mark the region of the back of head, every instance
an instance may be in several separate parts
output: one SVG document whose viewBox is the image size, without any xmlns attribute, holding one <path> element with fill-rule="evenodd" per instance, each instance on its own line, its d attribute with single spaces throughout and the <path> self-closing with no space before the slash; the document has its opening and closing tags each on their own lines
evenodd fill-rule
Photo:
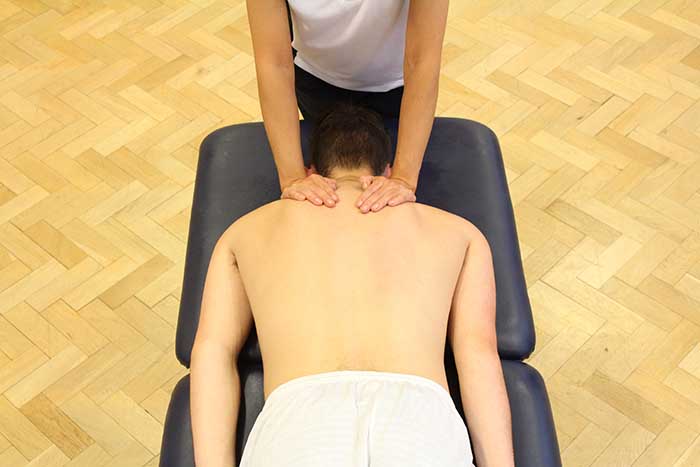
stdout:
<svg viewBox="0 0 700 467">
<path fill-rule="evenodd" d="M 354 169 L 362 167 L 369 167 L 374 175 L 381 175 L 386 167 L 391 161 L 391 141 L 389 135 L 384 126 L 381 116 L 376 112 L 363 106 L 347 103 L 339 103 L 334 105 L 320 119 L 312 131 L 310 144 L 312 155 L 312 161 L 317 171 L 321 176 L 328 177 L 333 168 Z"/>
</svg>

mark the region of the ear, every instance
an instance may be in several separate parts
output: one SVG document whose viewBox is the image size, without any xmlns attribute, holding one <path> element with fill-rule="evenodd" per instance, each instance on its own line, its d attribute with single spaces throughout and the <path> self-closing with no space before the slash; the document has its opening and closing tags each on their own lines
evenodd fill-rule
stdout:
<svg viewBox="0 0 700 467">
<path fill-rule="evenodd" d="M 312 174 L 318 173 L 313 163 L 312 165 L 311 163 L 310 168 L 305 168 L 306 174 L 307 177 Z"/>
<path fill-rule="evenodd" d="M 384 171 L 383 176 L 387 177 L 385 178 L 390 178 L 391 176 L 392 170 L 390 165 L 388 163 Z"/>
</svg>

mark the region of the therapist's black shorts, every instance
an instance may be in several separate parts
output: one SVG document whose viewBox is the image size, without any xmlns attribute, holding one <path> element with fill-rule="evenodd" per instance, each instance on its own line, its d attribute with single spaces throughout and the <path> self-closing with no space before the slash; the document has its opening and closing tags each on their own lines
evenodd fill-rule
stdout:
<svg viewBox="0 0 700 467">
<path fill-rule="evenodd" d="M 383 116 L 398 118 L 402 99 L 404 86 L 399 87 L 383 92 L 358 91 L 341 88 L 331 84 L 317 77 L 294 64 L 295 72 L 295 88 L 298 105 L 304 119 L 316 123 L 321 115 L 335 103 L 341 101 L 365 106 L 377 112 Z"/>
</svg>

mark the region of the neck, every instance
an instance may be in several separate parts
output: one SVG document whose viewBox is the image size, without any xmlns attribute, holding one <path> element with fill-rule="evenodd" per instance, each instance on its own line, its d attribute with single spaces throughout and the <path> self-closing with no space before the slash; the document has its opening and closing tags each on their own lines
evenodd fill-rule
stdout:
<svg viewBox="0 0 700 467">
<path fill-rule="evenodd" d="M 360 174 L 344 174 L 340 176 L 336 177 L 331 176 L 336 182 L 337 186 L 351 186 L 353 187 L 360 186 L 360 177 L 364 175 L 370 175 L 362 173 Z"/>
<path fill-rule="evenodd" d="M 330 177 L 333 178 L 337 181 L 351 180 L 352 181 L 359 181 L 361 175 L 344 175 L 336 178 L 334 177 Z"/>
</svg>

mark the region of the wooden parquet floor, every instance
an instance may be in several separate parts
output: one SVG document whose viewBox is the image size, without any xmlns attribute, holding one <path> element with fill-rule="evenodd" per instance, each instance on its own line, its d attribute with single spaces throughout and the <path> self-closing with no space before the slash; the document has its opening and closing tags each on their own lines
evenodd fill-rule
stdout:
<svg viewBox="0 0 700 467">
<path fill-rule="evenodd" d="M 245 2 L 238 0 L 0 0 L 0 466 L 158 466 L 162 426 L 172 387 L 186 371 L 175 359 L 174 337 L 198 145 L 206 134 L 224 125 L 261 120 Z M 497 132 L 504 155 L 537 332 L 537 349 L 528 361 L 542 373 L 548 386 L 565 466 L 700 466 L 700 0 L 478 1 L 452 1 L 446 34 L 437 115 L 480 120 Z"/>
</svg>

